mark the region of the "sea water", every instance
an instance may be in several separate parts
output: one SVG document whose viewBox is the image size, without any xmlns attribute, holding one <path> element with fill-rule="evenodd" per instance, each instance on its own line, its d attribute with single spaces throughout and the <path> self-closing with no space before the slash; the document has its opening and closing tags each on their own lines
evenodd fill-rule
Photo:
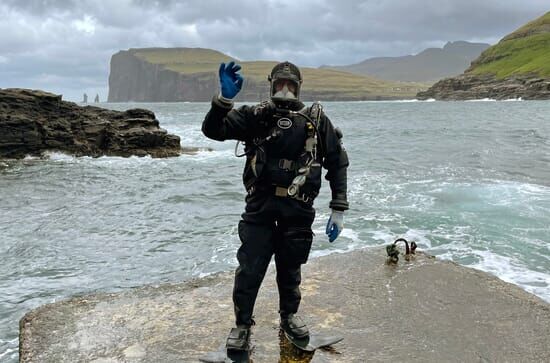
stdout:
<svg viewBox="0 0 550 363">
<path fill-rule="evenodd" d="M 156 103 L 152 104 L 104 104 L 100 106 L 120 110 L 137 107 L 153 109 L 163 128 L 180 136 L 182 145 L 205 147 L 214 149 L 170 159 L 103 157 L 99 158 L 75 157 L 54 153 L 45 159 L 31 158 L 0 163 L 0 362 L 17 362 L 18 321 L 30 309 L 77 294 L 99 291 L 115 291 L 142 285 L 175 282 L 233 269 L 236 265 L 235 252 L 239 245 L 236 226 L 244 206 L 244 190 L 240 182 L 244 159 L 234 157 L 234 141 L 218 142 L 207 139 L 201 132 L 201 123 L 210 103 Z M 491 273 L 550 302 L 550 102 L 346 102 L 324 103 L 325 111 L 335 125 L 341 128 L 350 160 L 348 188 L 351 209 L 346 213 L 344 232 L 333 244 L 323 234 L 329 214 L 330 191 L 326 182 L 315 204 L 317 215 L 313 227 L 315 234 L 313 256 L 385 245 L 400 237 L 416 241 L 420 250 Z"/>
</svg>

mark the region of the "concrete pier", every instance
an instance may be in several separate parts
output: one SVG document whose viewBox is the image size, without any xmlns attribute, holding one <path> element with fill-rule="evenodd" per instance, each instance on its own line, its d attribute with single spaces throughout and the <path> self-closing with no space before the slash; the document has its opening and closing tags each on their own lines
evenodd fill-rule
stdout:
<svg viewBox="0 0 550 363">
<path fill-rule="evenodd" d="M 252 340 L 255 346 L 253 362 L 494 362 L 550 362 L 550 304 L 514 286 L 482 272 L 420 254 L 411 261 L 400 260 L 397 266 L 386 265 L 383 249 L 367 249 L 344 254 L 336 254 L 311 260 L 303 269 L 303 299 L 300 313 L 312 331 L 336 333 L 343 336 L 345 340 L 327 351 L 319 350 L 313 355 L 301 353 L 287 343 L 278 333 L 278 297 L 272 267 L 266 278 L 258 299 Z M 39 362 L 83 362 L 106 363 L 131 362 L 197 362 L 200 356 L 222 346 L 233 322 L 231 295 L 233 273 L 229 272 L 185 283 L 131 289 L 122 293 L 81 296 L 41 307 L 28 313 L 20 322 L 20 361 L 24 363 Z"/>
</svg>

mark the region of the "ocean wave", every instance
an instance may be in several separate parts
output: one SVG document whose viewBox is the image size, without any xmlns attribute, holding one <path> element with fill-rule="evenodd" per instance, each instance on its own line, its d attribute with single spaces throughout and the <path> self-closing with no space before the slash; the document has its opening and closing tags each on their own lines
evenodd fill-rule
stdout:
<svg viewBox="0 0 550 363">
<path fill-rule="evenodd" d="M 148 155 L 143 157 L 137 156 L 124 157 L 122 156 L 108 156 L 106 155 L 98 157 L 84 156 L 77 156 L 66 153 L 59 151 L 46 151 L 40 156 L 35 156 L 29 155 L 25 156 L 24 161 L 49 161 L 66 163 L 85 162 L 97 162 L 101 163 L 105 162 L 109 163 L 116 162 L 133 161 L 131 162 L 140 161 L 150 161 L 154 159 Z"/>
<path fill-rule="evenodd" d="M 514 98 L 499 100 L 491 98 L 476 99 L 466 100 L 463 102 L 517 102 L 522 101 L 524 100 L 520 97 L 516 98 Z"/>
<path fill-rule="evenodd" d="M 181 157 L 195 161 L 200 161 L 198 162 L 206 161 L 210 161 L 220 159 L 234 159 L 235 157 L 233 150 L 225 149 L 220 150 L 201 150 L 196 153 L 192 154 L 185 154 L 179 157 Z"/>
<path fill-rule="evenodd" d="M 496 99 L 488 98 L 485 98 L 481 99 L 474 99 L 466 100 L 463 102 L 494 102 L 498 101 Z"/>
<path fill-rule="evenodd" d="M 18 354 L 18 338 L 16 338 L 9 340 L 5 340 L 0 338 L 0 347 L 6 348 L 2 351 L 0 351 L 0 362 L 3 358 L 7 358 L 16 359 L 16 358 Z"/>
<path fill-rule="evenodd" d="M 355 101 L 351 101 L 337 102 L 340 103 L 414 103 L 418 102 L 423 103 L 430 102 L 434 102 L 437 100 L 433 98 L 429 98 L 429 99 L 422 100 L 418 99 L 408 99 L 388 100 L 369 100 Z"/>
<path fill-rule="evenodd" d="M 415 241 L 420 249 L 441 259 L 453 261 L 467 267 L 477 269 L 491 274 L 504 281 L 514 284 L 531 293 L 540 297 L 550 303 L 550 274 L 534 270 L 533 268 L 525 265 L 512 256 L 505 256 L 490 250 L 474 248 L 463 241 L 459 236 L 466 237 L 473 237 L 468 233 L 463 233 L 468 230 L 469 226 L 463 226 L 463 230 L 455 229 L 454 233 L 450 233 L 445 236 L 449 242 L 445 244 L 433 244 L 431 240 L 440 240 L 441 236 L 435 237 L 433 231 L 410 229 L 399 236 L 411 241 Z M 373 237 L 384 241 L 384 244 L 392 243 L 397 237 L 388 230 L 381 230 L 374 234 Z"/>
<path fill-rule="evenodd" d="M 514 259 L 506 256 L 498 255 L 489 251 L 474 251 L 475 254 L 480 257 L 480 262 L 467 266 L 478 269 L 492 274 L 504 281 L 518 285 L 527 291 L 536 295 L 550 303 L 550 274 L 539 272 L 525 266 L 519 263 Z"/>
</svg>

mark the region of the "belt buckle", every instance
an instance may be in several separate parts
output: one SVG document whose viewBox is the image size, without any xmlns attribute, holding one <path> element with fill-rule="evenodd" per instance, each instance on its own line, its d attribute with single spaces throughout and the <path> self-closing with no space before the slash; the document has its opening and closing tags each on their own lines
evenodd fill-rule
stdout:
<svg viewBox="0 0 550 363">
<path fill-rule="evenodd" d="M 283 170 L 288 171 L 292 170 L 292 163 L 294 163 L 290 160 L 284 159 L 279 159 L 279 163 L 278 163 L 279 168 Z"/>
<path fill-rule="evenodd" d="M 275 196 L 282 197 L 287 197 L 288 195 L 288 190 L 289 189 L 277 186 L 275 188 Z"/>
</svg>

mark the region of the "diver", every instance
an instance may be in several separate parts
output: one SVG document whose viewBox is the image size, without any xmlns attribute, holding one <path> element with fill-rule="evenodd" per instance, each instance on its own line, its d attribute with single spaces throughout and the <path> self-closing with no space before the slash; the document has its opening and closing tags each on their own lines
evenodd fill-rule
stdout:
<svg viewBox="0 0 550 363">
<path fill-rule="evenodd" d="M 276 64 L 268 78 L 270 85 L 270 99 L 254 106 L 246 105 L 233 109 L 233 99 L 241 90 L 244 80 L 239 72 L 241 67 L 233 62 L 220 64 L 219 73 L 221 92 L 213 98 L 210 109 L 202 123 L 202 132 L 209 138 L 220 141 L 231 139 L 244 143 L 244 151 L 241 156 L 247 156 L 242 177 L 247 194 L 245 210 L 238 225 L 238 232 L 241 243 L 237 256 L 239 265 L 235 273 L 233 298 L 236 327 L 231 330 L 226 343 L 227 350 L 249 350 L 250 328 L 254 325 L 253 310 L 259 289 L 271 259 L 275 255 L 276 274 L 279 296 L 280 328 L 295 339 L 307 338 L 310 330 L 296 314 L 300 303 L 301 265 L 307 262 L 313 239 L 312 225 L 315 215 L 313 203 L 321 187 L 322 166 L 328 170 L 325 177 L 329 182 L 332 194 L 329 206 L 332 211 L 325 230 L 331 243 L 342 233 L 344 211 L 349 208 L 347 197 L 347 178 L 348 156 L 342 144 L 342 133 L 335 127 L 324 113 L 320 102 L 307 107 L 300 101 L 300 89 L 303 81 L 299 68 L 288 61 Z"/>
</svg>

